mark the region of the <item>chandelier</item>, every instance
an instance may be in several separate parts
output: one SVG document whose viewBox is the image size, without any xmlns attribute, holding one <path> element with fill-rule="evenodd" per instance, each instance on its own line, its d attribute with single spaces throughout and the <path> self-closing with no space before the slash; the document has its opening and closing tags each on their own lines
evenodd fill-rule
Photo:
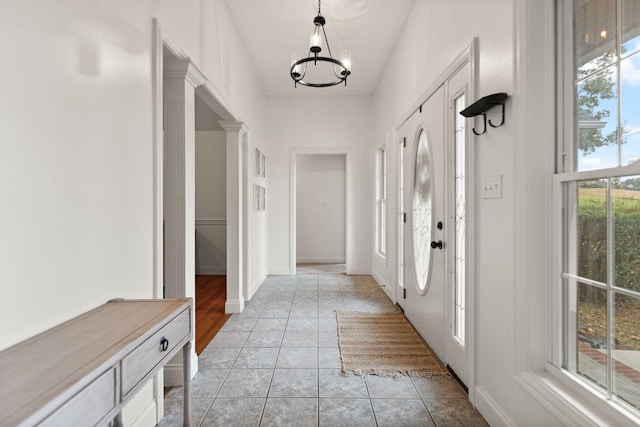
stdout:
<svg viewBox="0 0 640 427">
<path fill-rule="evenodd" d="M 299 53 L 292 54 L 290 74 L 294 82 L 294 87 L 298 84 L 311 87 L 327 87 L 337 85 L 343 82 L 346 86 L 347 82 L 347 78 L 351 73 L 351 52 L 347 50 L 341 52 L 341 60 L 333 58 L 324 27 L 326 20 L 321 14 L 321 9 L 320 0 L 318 0 L 318 15 L 313 19 L 314 29 L 310 38 L 310 47 L 307 57 L 302 58 Z M 328 63 L 332 69 L 332 73 L 316 73 L 316 79 L 319 75 L 327 80 L 316 82 L 304 79 L 308 70 L 308 66 L 312 62 L 314 67 L 321 63 Z M 322 37 L 324 37 L 324 42 L 328 52 L 328 56 L 320 56 L 319 54 L 322 50 Z"/>
</svg>

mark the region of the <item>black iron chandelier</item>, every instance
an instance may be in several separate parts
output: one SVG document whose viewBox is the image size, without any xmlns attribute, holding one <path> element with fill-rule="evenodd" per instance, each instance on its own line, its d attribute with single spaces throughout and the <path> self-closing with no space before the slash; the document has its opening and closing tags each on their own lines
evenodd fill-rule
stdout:
<svg viewBox="0 0 640 427">
<path fill-rule="evenodd" d="M 327 87 L 337 85 L 341 83 L 347 84 L 347 78 L 351 73 L 351 52 L 347 50 L 341 52 L 341 60 L 333 58 L 324 27 L 326 20 L 321 14 L 320 4 L 320 0 L 318 0 L 318 15 L 313 19 L 314 29 L 310 39 L 310 47 L 307 57 L 303 58 L 297 53 L 292 54 L 290 74 L 294 82 L 294 87 L 298 84 L 311 87 Z M 330 81 L 316 82 L 305 80 L 307 73 L 307 68 L 311 61 L 315 67 L 320 63 L 329 63 L 332 69 L 333 73 L 327 73 L 321 76 Z M 324 39 L 329 56 L 320 56 L 319 54 L 322 50 L 322 35 Z"/>
</svg>

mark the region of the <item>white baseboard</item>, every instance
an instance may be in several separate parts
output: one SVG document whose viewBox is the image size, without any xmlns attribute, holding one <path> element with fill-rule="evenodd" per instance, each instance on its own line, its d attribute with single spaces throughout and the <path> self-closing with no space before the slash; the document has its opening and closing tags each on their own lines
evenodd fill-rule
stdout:
<svg viewBox="0 0 640 427">
<path fill-rule="evenodd" d="M 268 274 L 264 273 L 261 276 L 250 285 L 250 295 L 247 296 L 247 301 L 250 301 L 266 278 Z"/>
<path fill-rule="evenodd" d="M 270 270 L 268 274 L 271 275 L 281 275 L 279 276 L 287 275 L 285 276 L 291 275 L 291 268 L 289 267 L 277 267 L 270 269 Z"/>
<path fill-rule="evenodd" d="M 196 273 L 198 275 L 226 275 L 226 266 L 201 266 L 197 268 Z"/>
<path fill-rule="evenodd" d="M 303 257 L 296 260 L 297 263 L 303 263 L 326 264 L 343 264 L 346 262 L 345 259 L 327 258 L 305 258 Z"/>
<path fill-rule="evenodd" d="M 395 292 L 393 288 L 393 286 L 389 285 L 386 281 L 381 278 L 376 272 L 372 272 L 371 274 L 372 276 L 380 286 L 388 297 L 394 303 L 396 302 L 395 297 Z"/>
<path fill-rule="evenodd" d="M 244 300 L 227 300 L 225 304 L 225 313 L 240 313 L 243 311 L 244 307 Z"/>
<path fill-rule="evenodd" d="M 504 411 L 495 401 L 482 386 L 478 385 L 475 388 L 475 406 L 491 427 L 516 427 L 516 425 Z"/>
<path fill-rule="evenodd" d="M 157 411 L 157 403 L 154 398 L 149 404 L 137 418 L 131 423 L 130 427 L 153 427 L 157 425 L 160 421 L 160 419 L 156 419 Z"/>
<path fill-rule="evenodd" d="M 181 358 L 174 357 L 172 361 L 165 365 L 163 372 L 164 372 L 164 387 L 183 386 L 183 367 Z M 198 357 L 194 350 L 191 355 L 191 379 L 198 373 Z M 192 344 L 192 348 L 196 348 Z"/>
</svg>

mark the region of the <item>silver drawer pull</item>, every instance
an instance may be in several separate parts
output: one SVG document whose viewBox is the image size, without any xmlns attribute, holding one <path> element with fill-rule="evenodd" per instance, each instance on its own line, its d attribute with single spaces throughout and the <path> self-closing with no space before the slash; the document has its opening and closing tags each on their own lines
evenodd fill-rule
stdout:
<svg viewBox="0 0 640 427">
<path fill-rule="evenodd" d="M 167 350 L 169 346 L 169 340 L 164 337 L 162 337 L 160 343 L 160 348 L 163 352 Z"/>
</svg>

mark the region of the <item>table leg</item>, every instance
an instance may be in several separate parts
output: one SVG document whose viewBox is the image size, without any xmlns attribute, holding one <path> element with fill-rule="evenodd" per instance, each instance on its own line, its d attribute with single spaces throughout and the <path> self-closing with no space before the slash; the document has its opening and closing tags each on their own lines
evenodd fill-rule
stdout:
<svg viewBox="0 0 640 427">
<path fill-rule="evenodd" d="M 192 346 L 190 340 L 183 346 L 183 427 L 191 427 L 191 352 Z"/>
</svg>

